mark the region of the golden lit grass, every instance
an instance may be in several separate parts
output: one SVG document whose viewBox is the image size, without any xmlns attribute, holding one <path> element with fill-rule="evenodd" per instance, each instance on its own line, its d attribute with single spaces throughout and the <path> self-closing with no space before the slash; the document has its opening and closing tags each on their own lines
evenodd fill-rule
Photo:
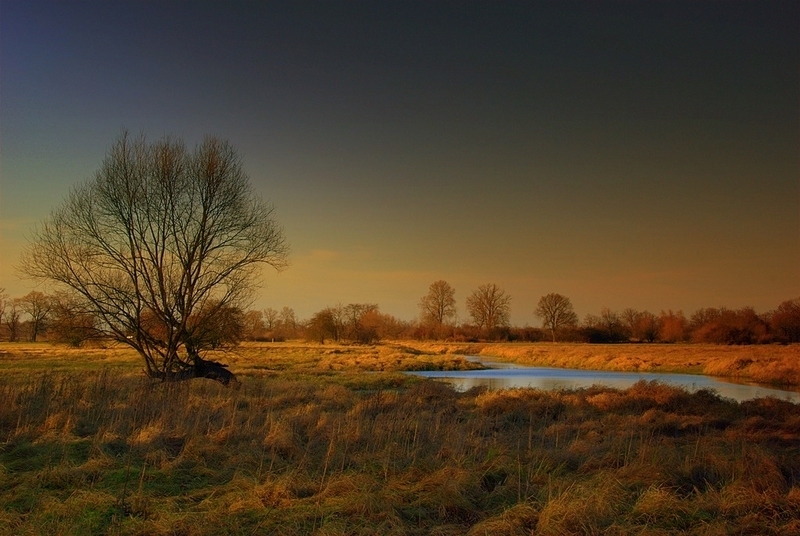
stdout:
<svg viewBox="0 0 800 536">
<path fill-rule="evenodd" d="M 239 373 L 250 374 L 291 369 L 295 372 L 322 373 L 347 372 L 393 372 L 415 370 L 465 370 L 478 367 L 460 355 L 432 353 L 419 350 L 406 344 L 389 342 L 373 345 L 320 344 L 296 342 L 284 343 L 245 343 L 234 350 L 218 357 L 231 365 L 231 369 Z"/>
<path fill-rule="evenodd" d="M 76 348 L 39 342 L 37 343 L 0 343 L 0 375 L 7 380 L 26 377 L 32 373 L 61 371 L 66 372 L 79 372 L 83 370 L 96 370 L 101 367 L 112 367 L 120 374 L 140 373 L 144 367 L 140 357 L 132 349 L 115 344 L 101 345 Z"/>
<path fill-rule="evenodd" d="M 211 358 L 227 363 L 235 373 L 247 375 L 272 374 L 290 369 L 297 374 L 318 374 L 377 372 L 395 372 L 415 370 L 465 370 L 479 367 L 462 356 L 494 357 L 527 365 L 619 371 L 700 373 L 782 386 L 800 386 L 800 345 L 755 345 L 747 346 L 640 344 L 597 345 L 560 343 L 496 343 L 388 342 L 372 345 L 317 344 L 296 341 L 283 343 L 245 343 L 231 351 L 212 353 Z M 0 347 L 0 371 L 7 376 L 22 375 L 37 371 L 76 371 L 95 368 L 99 365 L 113 367 L 121 374 L 138 373 L 142 370 L 141 360 L 133 350 L 113 344 L 101 347 L 73 348 L 42 343 L 2 343 Z"/>
<path fill-rule="evenodd" d="M 496 357 L 526 365 L 600 370 L 697 373 L 743 379 L 768 384 L 788 386 L 800 386 L 800 345 L 761 345 L 729 346 L 697 344 L 630 344 L 600 345 L 557 343 L 477 343 L 473 344 L 443 343 L 408 343 L 412 347 L 423 352 L 434 353 Z"/>
<path fill-rule="evenodd" d="M 37 345 L 3 345 L 5 374 L 0 383 L 0 534 L 372 534 L 460 534 L 483 535 L 566 534 L 791 534 L 800 531 L 800 413 L 796 404 L 771 398 L 735 403 L 703 390 L 693 393 L 662 384 L 641 382 L 623 391 L 599 387 L 570 391 L 509 390 L 456 392 L 444 384 L 393 373 L 411 367 L 467 366 L 458 355 L 408 343 L 359 347 L 291 343 L 247 345 L 221 356 L 242 379 L 238 389 L 227 389 L 207 379 L 164 385 L 143 379 L 136 355 L 117 349 L 67 349 Z"/>
<path fill-rule="evenodd" d="M 386 390 L 374 374 L 353 389 L 325 375 L 314 377 L 283 371 L 268 376 L 243 376 L 240 389 L 226 389 L 205 379 L 176 385 L 151 384 L 136 377 L 100 371 L 45 374 L 0 386 L 0 533 L 13 534 L 50 532 L 55 534 L 250 533 L 291 534 L 457 534 L 738 533 L 781 534 L 796 527 L 800 512 L 796 404 L 767 399 L 738 404 L 703 392 L 693 393 L 644 381 L 624 391 L 600 388 L 549 392 L 523 389 L 458 393 L 441 383 L 412 379 Z"/>
</svg>

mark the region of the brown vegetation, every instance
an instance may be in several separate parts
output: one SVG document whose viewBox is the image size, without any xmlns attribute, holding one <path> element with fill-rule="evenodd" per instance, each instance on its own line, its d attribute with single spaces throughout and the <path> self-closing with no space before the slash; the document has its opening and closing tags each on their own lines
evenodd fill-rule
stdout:
<svg viewBox="0 0 800 536">
<path fill-rule="evenodd" d="M 445 343 L 408 343 L 418 350 L 427 352 L 496 357 L 527 365 L 599 370 L 697 373 L 734 378 L 779 386 L 800 386 L 800 345 L 730 345 L 692 344 L 659 345 L 645 344 L 609 344 L 483 343 L 467 344 Z"/>
<path fill-rule="evenodd" d="M 443 384 L 404 375 L 363 373 L 424 365 L 439 368 L 463 364 L 459 355 L 426 353 L 408 346 L 248 345 L 229 360 L 242 380 L 240 389 L 226 389 L 213 382 L 162 384 L 143 378 L 133 351 L 60 349 L 39 345 L 2 345 L 5 380 L 0 385 L 0 533 L 105 534 L 463 534 L 788 534 L 800 532 L 800 421 L 796 405 L 770 398 L 738 404 L 705 391 L 693 393 L 655 383 L 640 383 L 624 391 L 601 388 L 551 392 L 527 390 L 457 392 Z M 41 372 L 41 363 L 62 364 L 62 372 Z M 91 366 L 92 361 L 107 354 L 106 367 Z"/>
</svg>

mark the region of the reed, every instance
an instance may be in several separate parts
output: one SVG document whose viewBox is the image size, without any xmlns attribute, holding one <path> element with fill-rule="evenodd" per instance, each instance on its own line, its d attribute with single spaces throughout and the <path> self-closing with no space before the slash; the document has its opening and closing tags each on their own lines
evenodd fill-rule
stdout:
<svg viewBox="0 0 800 536">
<path fill-rule="evenodd" d="M 11 375 L 0 384 L 0 533 L 5 534 L 311 534 L 657 534 L 798 533 L 800 514 L 800 419 L 797 405 L 772 398 L 736 403 L 704 390 L 692 393 L 662 384 L 641 382 L 626 390 L 600 388 L 548 392 L 526 389 L 456 392 L 444 384 L 389 372 L 374 374 L 375 367 L 398 362 L 395 354 L 446 367 L 454 355 L 393 347 L 338 348 L 286 345 L 261 351 L 254 345 L 233 356 L 242 384 L 235 390 L 204 380 L 175 384 L 153 383 L 135 372 L 135 356 L 115 356 L 107 365 L 92 365 L 75 354 L 40 357 L 46 360 L 76 358 L 76 362 L 46 373 L 19 351 Z M 332 372 L 331 363 L 344 367 Z"/>
</svg>

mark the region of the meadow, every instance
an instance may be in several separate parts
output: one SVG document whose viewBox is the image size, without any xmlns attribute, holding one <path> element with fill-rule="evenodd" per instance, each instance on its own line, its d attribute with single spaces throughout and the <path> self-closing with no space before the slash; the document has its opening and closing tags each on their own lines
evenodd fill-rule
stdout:
<svg viewBox="0 0 800 536">
<path fill-rule="evenodd" d="M 497 355 L 538 364 L 547 359 L 577 359 L 588 351 L 590 368 L 621 367 L 636 351 L 579 345 L 458 346 L 408 342 L 361 346 L 299 344 L 249 344 L 217 358 L 230 364 L 241 383 L 230 389 L 205 379 L 164 385 L 144 378 L 137 355 L 122 348 L 69 348 L 38 344 L 0 344 L 0 534 L 312 534 L 485 535 L 562 534 L 800 534 L 800 412 L 795 404 L 771 398 L 736 403 L 706 391 L 690 392 L 656 383 L 639 383 L 624 391 L 602 388 L 550 392 L 522 389 L 491 392 L 477 388 L 460 394 L 444 384 L 402 374 L 403 370 L 472 368 L 462 354 Z M 681 361 L 675 346 L 651 347 L 643 360 L 660 370 L 702 371 L 727 359 L 730 371 L 769 369 L 797 357 L 797 347 L 722 348 L 688 347 Z"/>
</svg>

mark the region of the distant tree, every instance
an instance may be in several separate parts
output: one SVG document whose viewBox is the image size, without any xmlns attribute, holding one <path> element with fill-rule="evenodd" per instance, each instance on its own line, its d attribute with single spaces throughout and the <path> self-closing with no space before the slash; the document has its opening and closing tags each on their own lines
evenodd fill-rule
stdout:
<svg viewBox="0 0 800 536">
<path fill-rule="evenodd" d="M 0 288 L 0 326 L 4 325 L 3 324 L 3 320 L 8 304 L 9 297 L 4 288 Z"/>
<path fill-rule="evenodd" d="M 605 333 L 606 338 L 608 342 L 619 342 L 625 340 L 626 334 L 622 320 L 619 315 L 619 314 L 607 307 L 601 309 L 600 317 L 602 329 Z"/>
<path fill-rule="evenodd" d="M 270 307 L 266 307 L 262 312 L 262 316 L 265 328 L 270 331 L 274 330 L 276 328 L 279 321 L 279 316 L 280 314 L 277 310 Z"/>
<path fill-rule="evenodd" d="M 378 314 L 378 304 L 359 304 L 351 303 L 341 309 L 341 316 L 343 327 L 343 338 L 367 344 L 372 342 L 377 339 L 376 322 L 375 318 L 370 318 L 369 322 L 365 322 L 366 316 L 374 313 Z"/>
<path fill-rule="evenodd" d="M 308 323 L 306 331 L 306 336 L 311 340 L 318 340 L 320 344 L 324 344 L 326 339 L 332 339 L 335 341 L 339 341 L 339 330 L 337 318 L 337 314 L 334 308 L 328 307 L 313 314 Z"/>
<path fill-rule="evenodd" d="M 401 320 L 390 314 L 379 313 L 378 316 L 378 324 L 377 331 L 379 339 L 399 339 L 413 337 L 412 333 L 415 326 L 414 323 Z"/>
<path fill-rule="evenodd" d="M 581 324 L 581 333 L 584 341 L 590 343 L 606 343 L 608 342 L 606 333 L 603 326 L 603 319 L 599 316 L 587 312 Z"/>
<path fill-rule="evenodd" d="M 694 332 L 700 329 L 705 325 L 710 324 L 719 320 L 726 308 L 707 307 L 696 310 L 691 316 L 689 320 L 688 327 L 690 331 Z"/>
<path fill-rule="evenodd" d="M 657 316 L 648 311 L 638 311 L 628 308 L 622 311 L 621 317 L 625 331 L 630 338 L 636 341 L 653 342 L 657 339 L 659 329 Z"/>
<path fill-rule="evenodd" d="M 281 330 L 284 338 L 290 339 L 297 336 L 298 321 L 294 309 L 285 305 L 281 310 L 280 315 Z"/>
<path fill-rule="evenodd" d="M 455 291 L 445 280 L 439 280 L 432 283 L 429 287 L 428 292 L 419 302 L 421 322 L 436 329 L 455 319 L 457 310 L 456 309 Z"/>
<path fill-rule="evenodd" d="M 498 327 L 507 327 L 510 319 L 510 307 L 511 297 L 502 289 L 493 283 L 482 285 L 471 294 L 466 301 L 466 309 L 479 329 L 485 330 L 490 333 Z"/>
<path fill-rule="evenodd" d="M 783 301 L 771 315 L 770 320 L 770 327 L 781 341 L 793 343 L 800 342 L 800 298 Z"/>
<path fill-rule="evenodd" d="M 203 349 L 216 349 L 238 344 L 243 340 L 245 331 L 245 313 L 240 308 L 228 305 L 223 306 L 214 301 L 209 301 L 196 313 L 197 317 L 193 323 L 194 329 L 194 337 L 188 341 L 189 346 L 196 341 L 201 344 Z M 201 349 L 189 347 L 188 352 L 198 353 Z M 213 314 L 203 309 L 205 308 L 212 310 Z"/>
<path fill-rule="evenodd" d="M 5 323 L 9 336 L 9 342 L 17 342 L 19 335 L 21 320 L 21 310 L 19 297 L 10 301 L 5 312 Z"/>
<path fill-rule="evenodd" d="M 243 330 L 244 338 L 250 340 L 259 340 L 264 334 L 265 328 L 262 311 L 250 310 L 244 314 L 243 321 Z"/>
<path fill-rule="evenodd" d="M 619 314 L 607 307 L 601 309 L 600 315 L 587 314 L 583 323 L 582 332 L 584 340 L 591 343 L 616 343 L 625 340 L 627 334 Z"/>
<path fill-rule="evenodd" d="M 82 345 L 85 341 L 101 336 L 97 327 L 98 321 L 90 311 L 85 310 L 82 303 L 71 294 L 61 292 L 51 297 L 52 310 L 50 319 L 48 323 L 48 338 L 54 342 L 65 343 L 76 347 Z"/>
<path fill-rule="evenodd" d="M 371 344 L 380 340 L 384 317 L 379 311 L 377 306 L 364 310 L 360 315 L 358 321 L 354 339 L 363 344 Z"/>
<path fill-rule="evenodd" d="M 193 151 L 188 151 L 182 141 L 168 138 L 149 144 L 143 136 L 133 140 L 125 131 L 112 146 L 95 177 L 73 189 L 63 205 L 52 212 L 34 234 L 21 263 L 22 272 L 35 279 L 60 284 L 99 319 L 98 327 L 106 336 L 135 349 L 143 357 L 148 376 L 166 381 L 205 377 L 227 383 L 234 377 L 223 364 L 203 359 L 205 352 L 220 344 L 219 333 L 233 334 L 231 329 L 219 330 L 222 319 L 228 325 L 234 310 L 244 310 L 257 286 L 259 269 L 266 265 L 279 269 L 285 266 L 288 247 L 271 208 L 253 191 L 236 150 L 226 141 L 210 136 Z M 235 345 L 237 336 L 228 341 Z"/>
<path fill-rule="evenodd" d="M 695 342 L 710 342 L 719 343 L 720 332 L 720 326 L 722 319 L 727 313 L 728 309 L 724 308 L 707 307 L 696 310 L 690 318 L 687 326 L 690 333 L 691 339 Z"/>
<path fill-rule="evenodd" d="M 768 339 L 767 333 L 768 329 L 767 322 L 757 314 L 753 308 L 746 307 L 738 310 L 723 308 L 710 308 L 700 309 L 692 315 L 689 324 L 692 340 L 699 342 L 722 344 L 750 344 L 764 342 Z"/>
<path fill-rule="evenodd" d="M 672 309 L 666 312 L 662 310 L 658 318 L 659 326 L 659 340 L 666 342 L 680 342 L 687 340 L 688 330 L 688 323 L 682 311 L 673 312 Z"/>
<path fill-rule="evenodd" d="M 261 311 L 265 329 L 265 338 L 273 342 L 276 340 L 282 340 L 281 334 L 279 333 L 280 321 L 280 312 L 270 306 Z"/>
<path fill-rule="evenodd" d="M 535 342 L 539 342 L 547 340 L 551 337 L 550 333 L 542 329 L 528 326 L 522 327 L 514 327 L 509 330 L 509 340 L 512 341 Z"/>
<path fill-rule="evenodd" d="M 641 338 L 634 336 L 635 326 L 641 314 L 640 312 L 632 308 L 626 308 L 619 314 L 619 318 L 622 325 L 622 328 L 626 335 L 629 339 L 642 340 Z"/>
<path fill-rule="evenodd" d="M 32 291 L 19 299 L 19 308 L 30 317 L 30 338 L 31 342 L 36 342 L 38 335 L 43 329 L 52 307 L 52 303 L 50 297 L 39 291 Z"/>
<path fill-rule="evenodd" d="M 537 317 L 541 318 L 543 328 L 549 330 L 553 342 L 556 342 L 556 335 L 561 329 L 577 326 L 578 319 L 570 300 L 565 296 L 555 293 L 551 293 L 541 297 L 534 313 Z"/>
</svg>

